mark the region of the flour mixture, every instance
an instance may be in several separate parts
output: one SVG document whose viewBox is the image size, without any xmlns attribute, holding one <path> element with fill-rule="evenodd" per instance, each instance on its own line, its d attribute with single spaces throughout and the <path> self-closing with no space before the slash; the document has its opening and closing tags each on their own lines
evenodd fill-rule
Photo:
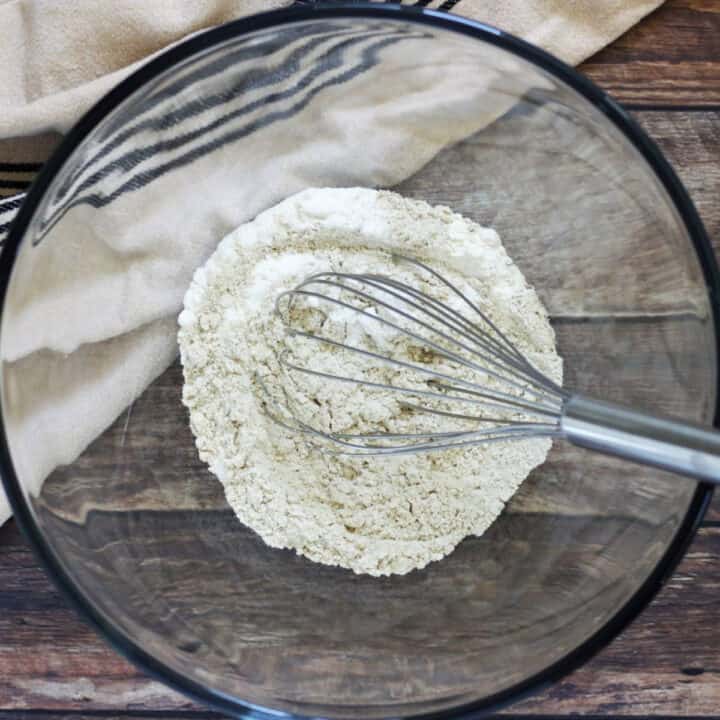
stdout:
<svg viewBox="0 0 720 720">
<path fill-rule="evenodd" d="M 314 424 L 335 432 L 366 432 L 368 427 L 411 428 L 417 420 L 408 417 L 396 398 L 358 386 L 304 378 L 301 385 L 282 371 L 277 358 L 287 343 L 282 322 L 273 312 L 276 297 L 313 273 L 327 271 L 388 273 L 435 296 L 446 291 L 432 279 L 392 265 L 389 250 L 426 261 L 475 300 L 498 327 L 541 371 L 560 384 L 563 370 L 544 307 L 506 253 L 496 232 L 470 221 L 444 207 L 434 207 L 390 192 L 356 189 L 309 189 L 285 200 L 227 236 L 203 268 L 196 272 L 179 319 L 179 340 L 185 380 L 183 393 L 200 456 L 223 484 L 229 502 L 241 520 L 273 547 L 291 548 L 314 561 L 373 575 L 403 574 L 448 555 L 465 536 L 483 534 L 531 470 L 544 460 L 552 442 L 548 439 L 503 442 L 427 454 L 372 457 L 321 453 L 299 434 L 285 430 L 267 416 L 267 397 L 288 393 Z M 335 313 L 309 313 L 305 321 L 312 332 L 320 322 L 327 334 L 355 345 L 376 346 L 383 342 L 372 323 L 362 323 L 338 309 Z M 343 357 L 341 371 L 371 372 L 381 381 L 393 369 L 350 367 Z M 294 348 L 309 363 L 319 361 L 317 347 Z M 442 418 L 424 416 L 421 422 L 443 427 Z M 400 348 L 411 356 L 424 348 Z"/>
</svg>

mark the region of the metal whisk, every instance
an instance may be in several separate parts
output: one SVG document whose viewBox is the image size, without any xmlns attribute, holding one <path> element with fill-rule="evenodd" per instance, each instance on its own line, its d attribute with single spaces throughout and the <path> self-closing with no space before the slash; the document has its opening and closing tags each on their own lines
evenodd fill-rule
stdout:
<svg viewBox="0 0 720 720">
<path fill-rule="evenodd" d="M 715 483 L 720 483 L 720 433 L 692 424 L 648 414 L 571 393 L 537 369 L 469 296 L 431 267 L 415 259 L 394 254 L 393 261 L 422 274 L 443 290 L 443 300 L 386 274 L 324 272 L 313 275 L 277 298 L 275 309 L 285 325 L 288 345 L 278 358 L 284 373 L 295 378 L 359 386 L 395 397 L 402 410 L 417 419 L 440 417 L 456 426 L 440 431 L 434 429 L 392 430 L 350 433 L 334 432 L 308 420 L 283 386 L 279 398 L 258 378 L 266 393 L 265 408 L 269 416 L 285 429 L 302 434 L 325 451 L 349 454 L 378 455 L 438 451 L 495 442 L 542 437 L 563 437 L 576 445 Z M 308 312 L 327 317 L 328 308 L 345 316 L 346 322 L 359 324 L 371 336 L 381 334 L 372 347 L 334 338 L 321 327 L 311 332 L 298 326 L 297 318 Z M 343 354 L 371 368 L 388 367 L 410 382 L 403 383 L 374 379 L 372 372 L 359 375 L 344 374 Z M 325 352 L 337 355 L 332 370 L 296 361 L 293 345 L 297 342 L 314 343 L 318 358 Z M 409 358 L 392 350 L 399 339 L 416 349 L 420 359 Z"/>
</svg>

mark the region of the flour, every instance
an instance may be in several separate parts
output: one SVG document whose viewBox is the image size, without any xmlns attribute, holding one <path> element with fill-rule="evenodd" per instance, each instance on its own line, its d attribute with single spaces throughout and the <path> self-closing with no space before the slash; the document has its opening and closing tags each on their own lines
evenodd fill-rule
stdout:
<svg viewBox="0 0 720 720">
<path fill-rule="evenodd" d="M 205 265 L 196 271 L 179 319 L 179 340 L 185 380 L 183 396 L 200 456 L 223 484 L 228 501 L 240 519 L 273 547 L 293 549 L 312 560 L 374 575 L 405 573 L 448 555 L 465 536 L 483 534 L 531 470 L 544 461 L 552 441 L 545 439 L 505 442 L 419 455 L 368 457 L 320 453 L 300 434 L 281 429 L 266 412 L 267 397 L 282 404 L 283 393 L 313 426 L 342 433 L 366 432 L 379 426 L 402 432 L 448 429 L 448 420 L 432 415 L 407 413 L 392 393 L 309 377 L 284 374 L 277 357 L 287 343 L 284 325 L 273 311 L 276 297 L 314 273 L 328 271 L 387 273 L 452 304 L 446 287 L 409 267 L 393 266 L 389 250 L 426 261 L 463 290 L 540 370 L 559 383 L 563 367 L 555 349 L 554 334 L 538 297 L 506 253 L 497 234 L 441 207 L 406 199 L 394 193 L 354 188 L 306 190 L 285 200 L 227 236 Z M 388 348 L 413 359 L 427 351 L 393 335 L 393 330 L 342 308 L 313 308 L 311 303 L 296 320 L 312 331 L 322 322 L 323 334 L 353 345 Z M 416 387 L 418 377 L 345 353 L 318 352 L 318 346 L 298 341 L 292 345 L 293 359 L 322 370 Z M 442 358 L 420 358 L 434 369 L 442 367 Z"/>
</svg>

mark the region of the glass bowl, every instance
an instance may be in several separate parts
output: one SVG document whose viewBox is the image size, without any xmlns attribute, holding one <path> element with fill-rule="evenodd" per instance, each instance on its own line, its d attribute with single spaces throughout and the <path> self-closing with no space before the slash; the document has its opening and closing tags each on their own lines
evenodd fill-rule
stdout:
<svg viewBox="0 0 720 720">
<path fill-rule="evenodd" d="M 592 84 L 549 55 L 495 29 L 438 12 L 377 3 L 293 8 L 244 19 L 193 37 L 152 60 L 97 104 L 69 134 L 30 191 L 1 257 L 2 476 L 15 513 L 57 583 L 120 651 L 148 671 L 186 694 L 231 714 L 373 718 L 439 714 L 450 718 L 494 706 L 570 670 L 610 639 L 647 603 L 682 554 L 710 497 L 709 487 L 556 443 L 547 461 L 532 473 L 485 536 L 466 539 L 449 557 L 410 574 L 378 579 L 312 563 L 292 552 L 272 549 L 236 520 L 218 483 L 198 459 L 180 396 L 182 382 L 175 341 L 176 318 L 190 275 L 225 234 L 266 207 L 306 186 L 382 186 L 452 209 L 498 230 L 506 247 L 550 311 L 569 388 L 710 424 L 717 400 L 717 341 L 711 293 L 717 291 L 717 269 L 700 221 L 675 174 L 636 124 Z"/>
</svg>

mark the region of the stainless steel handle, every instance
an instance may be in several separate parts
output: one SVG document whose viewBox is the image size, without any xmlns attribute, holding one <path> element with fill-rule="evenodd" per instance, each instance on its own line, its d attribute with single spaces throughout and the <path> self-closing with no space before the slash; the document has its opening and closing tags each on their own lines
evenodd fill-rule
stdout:
<svg viewBox="0 0 720 720">
<path fill-rule="evenodd" d="M 561 428 L 566 438 L 576 445 L 720 485 L 720 433 L 704 427 L 668 418 L 650 415 L 620 406 L 599 401 L 576 394 L 566 401 L 561 419 Z"/>
</svg>

